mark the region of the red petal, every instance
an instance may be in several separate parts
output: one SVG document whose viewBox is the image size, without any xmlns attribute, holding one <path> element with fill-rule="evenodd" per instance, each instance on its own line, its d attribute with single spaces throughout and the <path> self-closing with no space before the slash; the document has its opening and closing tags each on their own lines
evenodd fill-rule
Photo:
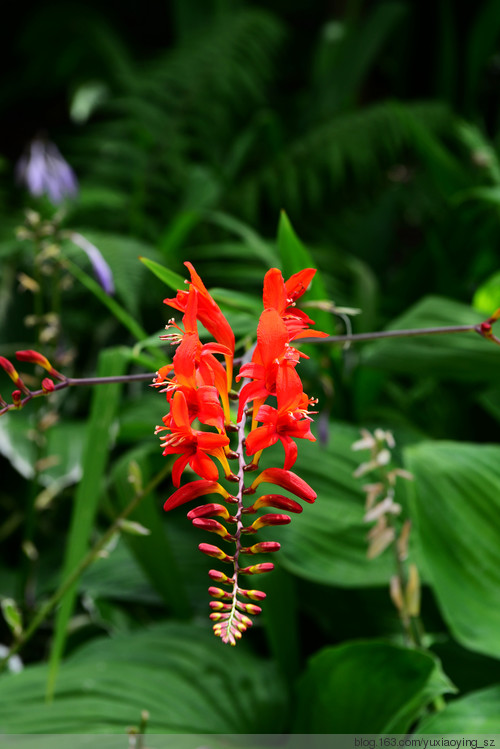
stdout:
<svg viewBox="0 0 500 749">
<path fill-rule="evenodd" d="M 196 370 L 196 361 L 201 345 L 197 336 L 191 333 L 184 335 L 173 358 L 174 370 L 176 378 L 180 385 L 193 388 L 197 387 L 195 378 Z"/>
<path fill-rule="evenodd" d="M 312 338 L 327 337 L 330 335 L 327 333 L 310 329 L 306 329 L 308 330 L 303 330 L 293 335 L 293 340 L 297 340 L 303 338 Z"/>
<path fill-rule="evenodd" d="M 271 425 L 265 425 L 252 430 L 246 438 L 246 452 L 249 456 L 253 455 L 257 452 L 277 443 L 278 437 L 275 426 Z"/>
<path fill-rule="evenodd" d="M 211 459 L 201 450 L 197 450 L 193 455 L 189 456 L 189 463 L 192 469 L 200 476 L 205 479 L 217 481 L 219 473 L 217 468 Z"/>
<path fill-rule="evenodd" d="M 288 436 L 279 435 L 279 438 L 283 445 L 285 452 L 285 456 L 284 469 L 289 470 L 295 463 L 297 459 L 298 451 L 296 443 Z"/>
<path fill-rule="evenodd" d="M 171 403 L 171 415 L 173 424 L 178 427 L 187 427 L 190 431 L 190 422 L 186 398 L 182 391 L 176 391 Z"/>
<path fill-rule="evenodd" d="M 210 432 L 197 432 L 197 443 L 200 451 L 211 451 L 229 445 L 230 439 L 224 434 L 218 434 Z"/>
<path fill-rule="evenodd" d="M 271 268 L 266 274 L 264 279 L 263 300 L 264 309 L 275 309 L 282 315 L 286 309 L 287 303 L 287 295 L 284 280 L 281 271 L 276 268 Z"/>
<path fill-rule="evenodd" d="M 301 380 L 293 365 L 284 362 L 283 365 L 278 368 L 276 384 L 276 389 L 278 408 L 279 412 L 284 412 L 296 409 L 303 394 L 303 389 Z"/>
<path fill-rule="evenodd" d="M 258 344 L 264 367 L 267 369 L 280 358 L 284 356 L 286 344 L 290 341 L 287 329 L 279 313 L 273 309 L 267 309 L 261 314 L 257 330 L 257 336 Z"/>
<path fill-rule="evenodd" d="M 187 451 L 187 453 L 180 456 L 175 462 L 172 471 L 172 481 L 175 487 L 180 487 L 180 480 L 183 472 L 191 457 L 191 453 Z"/>
<path fill-rule="evenodd" d="M 287 296 L 292 302 L 295 301 L 306 292 L 313 278 L 316 273 L 316 269 L 308 268 L 300 271 L 294 274 L 286 281 L 285 285 Z"/>
</svg>

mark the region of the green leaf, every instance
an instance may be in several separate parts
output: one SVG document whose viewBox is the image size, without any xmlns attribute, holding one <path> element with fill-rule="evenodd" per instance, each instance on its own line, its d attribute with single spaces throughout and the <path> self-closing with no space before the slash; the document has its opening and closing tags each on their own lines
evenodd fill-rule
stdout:
<svg viewBox="0 0 500 749">
<path fill-rule="evenodd" d="M 273 247 L 267 242 L 250 226 L 228 214 L 214 211 L 209 211 L 206 215 L 207 220 L 215 224 L 240 237 L 243 241 L 248 251 L 257 259 L 261 260 L 267 268 L 279 266 L 279 257 Z"/>
<path fill-rule="evenodd" d="M 423 442 L 405 450 L 406 463 L 416 479 L 409 488 L 412 495 L 412 512 L 425 565 L 426 575 L 431 584 L 443 615 L 456 639 L 468 648 L 496 657 L 500 657 L 500 535 L 498 520 L 500 512 L 500 446 L 478 445 L 450 442 Z"/>
<path fill-rule="evenodd" d="M 439 734 L 443 735 L 456 734 L 500 734 L 500 713 L 498 707 L 500 703 L 500 684 L 474 692 L 458 699 L 447 705 L 443 711 L 426 718 L 416 727 L 415 734 Z"/>
<path fill-rule="evenodd" d="M 39 481 L 43 486 L 51 488 L 56 481 L 59 489 L 76 482 L 80 479 L 82 471 L 81 465 L 83 446 L 86 434 L 86 423 L 69 420 L 57 424 L 45 432 L 47 440 L 44 450 L 43 457 L 57 457 L 57 463 L 37 474 L 35 470 L 35 463 L 39 457 L 35 444 L 28 436 L 33 428 L 33 414 L 26 410 L 20 413 L 4 414 L 0 420 L 0 453 L 9 460 L 12 466 L 24 477 L 31 480 L 37 475 Z"/>
<path fill-rule="evenodd" d="M 473 298 L 473 304 L 474 308 L 488 317 L 498 308 L 500 307 L 500 272 L 497 272 L 489 277 L 486 282 L 481 285 L 476 291 Z M 500 188 L 498 188 L 499 192 L 500 197 Z"/>
<path fill-rule="evenodd" d="M 114 383 L 96 387 L 93 395 L 83 462 L 83 475 L 77 489 L 62 574 L 62 582 L 72 572 L 86 552 L 89 538 L 92 529 L 100 495 L 109 452 L 112 441 L 112 429 L 119 403 L 122 384 Z M 66 592 L 56 617 L 55 633 L 52 645 L 48 689 L 49 697 L 53 689 L 60 660 L 64 650 L 67 632 L 67 627 L 73 608 L 77 589 L 75 584 Z M 128 357 L 124 349 L 105 349 L 99 357 L 98 376 L 120 375 L 124 372 Z"/>
<path fill-rule="evenodd" d="M 107 556 L 97 558 L 85 571 L 82 575 L 78 586 L 79 591 L 97 601 L 117 602 L 137 604 L 138 603 L 160 607 L 164 605 L 164 601 L 152 585 L 142 567 L 136 560 L 127 543 L 127 538 L 116 537 L 110 544 L 109 552 Z"/>
<path fill-rule="evenodd" d="M 439 662 L 430 654 L 378 641 L 360 641 L 322 649 L 312 657 L 305 673 L 299 682 L 297 712 L 294 733 L 405 733 L 425 706 L 439 695 L 452 691 L 452 686 L 442 673 Z"/>
<path fill-rule="evenodd" d="M 188 618 L 191 613 L 183 578 L 161 519 L 162 506 L 166 498 L 162 500 L 153 492 L 145 498 L 130 515 L 131 521 L 147 528 L 150 532 L 148 538 L 126 535 L 125 539 L 135 558 L 154 588 L 162 597 L 169 609 L 179 618 Z M 129 465 L 132 458 L 139 466 L 146 483 L 151 476 L 148 455 L 151 451 L 151 446 L 140 447 L 123 455 L 113 468 L 112 474 L 120 511 L 128 505 L 133 497 L 134 491 L 129 480 Z M 153 448 L 160 453 L 159 448 L 155 441 Z"/>
<path fill-rule="evenodd" d="M 68 259 L 65 259 L 64 264 L 68 271 L 84 286 L 99 299 L 103 305 L 107 307 L 117 320 L 123 324 L 136 339 L 141 340 L 147 338 L 147 333 L 129 312 L 122 307 L 115 299 L 107 294 L 98 283 L 75 263 Z"/>
<path fill-rule="evenodd" d="M 282 545 L 279 555 L 280 563 L 288 570 L 301 577 L 323 584 L 347 587 L 362 587 L 387 584 L 393 572 L 393 559 L 389 550 L 374 560 L 367 560 L 366 555 L 368 544 L 366 538 L 370 526 L 363 522 L 365 499 L 361 486 L 364 482 L 352 476 L 361 461 L 359 454 L 352 451 L 350 445 L 359 438 L 359 429 L 345 425 L 330 425 L 330 438 L 328 446 L 301 440 L 299 446 L 299 456 L 293 470 L 317 492 L 318 496 L 314 504 L 304 504 L 303 512 L 292 520 L 291 524 L 280 529 L 264 530 L 260 532 L 263 537 L 272 534 L 273 540 L 279 540 Z"/>
<path fill-rule="evenodd" d="M 143 710 L 149 710 L 148 733 L 266 733 L 283 730 L 287 711 L 285 686 L 272 665 L 244 652 L 243 648 L 230 648 L 214 637 L 211 631 L 192 625 L 160 624 L 135 633 L 97 639 L 79 649 L 62 665 L 53 703 L 44 703 L 43 689 L 47 674 L 47 666 L 33 666 L 14 676 L 7 676 L 0 681 L 0 725 L 2 733 L 124 733 L 128 726 L 137 725 Z"/>
<path fill-rule="evenodd" d="M 362 353 L 362 360 L 365 365 L 388 371 L 417 376 L 432 376 L 455 380 L 481 381 L 498 378 L 500 363 L 500 348 L 485 340 L 473 331 L 448 335 L 433 335 L 383 340 L 372 343 L 365 347 Z M 463 304 L 443 298 L 430 296 L 417 303 L 387 328 L 393 330 L 447 326 L 476 325 L 484 320 L 484 316 Z"/>
<path fill-rule="evenodd" d="M 309 252 L 296 235 L 286 213 L 282 210 L 278 230 L 278 247 L 281 257 L 283 272 L 285 279 L 305 268 L 316 267 L 315 263 Z M 318 271 L 312 281 L 307 296 L 307 301 L 328 301 L 328 296 L 321 275 Z M 316 329 L 326 332 L 332 331 L 332 317 L 327 313 L 320 310 L 314 310 L 314 317 L 316 324 Z"/>
<path fill-rule="evenodd" d="M 163 265 L 145 257 L 139 257 L 140 261 L 163 282 L 175 291 L 184 288 L 184 278 L 178 274 Z"/>
</svg>

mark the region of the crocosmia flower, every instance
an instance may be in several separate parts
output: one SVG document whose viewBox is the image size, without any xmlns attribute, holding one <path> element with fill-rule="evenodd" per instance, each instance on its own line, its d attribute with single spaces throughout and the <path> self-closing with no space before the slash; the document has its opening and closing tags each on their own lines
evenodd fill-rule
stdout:
<svg viewBox="0 0 500 749">
<path fill-rule="evenodd" d="M 300 513 L 303 506 L 293 498 L 283 494 L 259 493 L 263 484 L 272 484 L 306 502 L 313 503 L 317 493 L 299 476 L 290 470 L 296 462 L 299 439 L 316 440 L 311 431 L 312 413 L 310 409 L 317 401 L 305 393 L 297 368 L 303 355 L 291 343 L 303 337 L 327 335 L 310 329 L 314 322 L 295 305 L 307 289 L 315 273 L 315 269 L 305 269 L 285 281 L 279 269 L 271 269 L 264 278 L 263 309 L 256 326 L 257 343 L 251 361 L 243 365 L 233 383 L 234 334 L 228 322 L 191 264 L 186 262 L 190 275 L 187 289 L 179 290 L 175 297 L 164 300 L 167 305 L 182 313 L 182 321 L 169 320 L 169 333 L 162 337 L 178 347 L 171 362 L 159 370 L 152 384 L 165 394 L 168 410 L 162 424 L 156 427 L 165 456 L 176 456 L 172 472 L 172 481 L 176 490 L 165 502 L 164 509 L 168 511 L 200 497 L 210 496 L 208 503 L 197 506 L 187 514 L 194 526 L 218 535 L 228 549 L 206 543 L 199 544 L 199 550 L 229 567 L 228 573 L 211 568 L 209 578 L 218 584 L 209 586 L 214 633 L 226 643 L 235 644 L 261 609 L 255 602 L 266 598 L 261 590 L 245 588 L 241 578 L 271 571 L 274 564 L 254 558 L 280 550 L 277 542 L 249 542 L 262 527 L 288 524 L 292 518 L 285 512 Z M 262 451 L 279 442 L 284 448 L 283 464 L 257 472 Z M 200 322 L 215 340 L 201 344 L 198 331 Z M 236 424 L 232 420 L 230 398 L 236 399 Z M 272 507 L 280 512 L 261 512 Z M 217 503 L 211 498 L 213 494 L 220 495 Z"/>
</svg>

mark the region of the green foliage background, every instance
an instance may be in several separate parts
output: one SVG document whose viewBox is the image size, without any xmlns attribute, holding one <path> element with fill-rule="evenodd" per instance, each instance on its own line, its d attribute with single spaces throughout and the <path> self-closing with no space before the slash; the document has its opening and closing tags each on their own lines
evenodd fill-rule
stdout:
<svg viewBox="0 0 500 749">
<path fill-rule="evenodd" d="M 243 351 L 255 335 L 263 277 L 268 267 L 281 267 L 285 276 L 311 263 L 320 270 L 308 298 L 362 310 L 352 321 L 355 333 L 379 329 L 477 324 L 500 306 L 500 222 L 499 101 L 500 8 L 495 0 L 466 5 L 388 0 L 313 1 L 173 0 L 139 11 L 134 3 L 29 3 L 14 21 L 3 54 L 0 113 L 0 354 L 12 359 L 17 349 L 40 348 L 41 326 L 29 327 L 29 315 L 56 311 L 61 329 L 43 350 L 70 377 L 154 371 L 168 360 L 169 350 L 157 338 L 169 315 L 161 300 L 170 294 L 158 274 L 171 285 L 190 259 L 229 318 Z M 272 532 L 282 543 L 278 567 L 264 584 L 268 594 L 261 618 L 234 651 L 212 637 L 208 620 L 207 563 L 196 547 L 205 536 L 191 527 L 182 508 L 164 518 L 161 508 L 172 489 L 168 476 L 131 516 L 152 532 L 146 537 L 124 534 L 92 565 L 23 650 L 24 671 L 0 676 L 0 731 L 7 733 L 124 733 L 148 709 L 151 733 L 500 733 L 500 390 L 500 350 L 472 333 L 452 336 L 378 341 L 342 349 L 315 343 L 302 370 L 309 391 L 319 396 L 318 443 L 300 445 L 297 471 L 318 491 L 318 500 L 288 527 Z M 0 418 L 0 598 L 14 598 L 26 623 L 133 496 L 128 477 L 132 460 L 145 484 L 165 466 L 153 430 L 165 411 L 162 396 L 138 382 L 62 393 Z M 350 448 L 362 427 L 392 429 L 397 441 L 396 460 L 416 477 L 399 499 L 412 523 L 412 555 L 422 574 L 425 649 L 406 648 L 387 587 L 394 568 L 390 552 L 368 561 L 362 483 L 352 475 L 361 457 Z M 40 274 L 32 244 L 15 237 L 28 205 L 50 219 L 54 208 L 15 186 L 15 163 L 29 140 L 42 131 L 57 144 L 80 178 L 80 196 L 65 207 L 61 228 L 76 230 L 97 246 L 113 271 L 117 292 L 112 302 L 93 280 L 89 263 L 66 241 L 58 244 L 59 257 Z M 342 333 L 345 323 L 322 310 L 312 311 L 320 329 Z M 35 277 L 41 288 L 38 300 L 18 282 L 20 272 Z M 10 645 L 14 635 L 2 620 L 0 642 Z M 55 412 L 59 423 L 39 428 Z M 4 398 L 10 384 L 1 372 Z"/>
</svg>

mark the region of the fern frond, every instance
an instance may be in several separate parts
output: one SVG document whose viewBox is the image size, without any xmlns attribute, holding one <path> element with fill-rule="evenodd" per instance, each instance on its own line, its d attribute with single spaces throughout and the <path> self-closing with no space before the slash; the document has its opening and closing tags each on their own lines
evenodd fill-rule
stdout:
<svg viewBox="0 0 500 749">
<path fill-rule="evenodd" d="M 330 199 L 332 194 L 352 185 L 363 186 L 385 177 L 387 169 L 397 161 L 416 149 L 416 135 L 411 123 L 418 123 L 438 137 L 449 131 L 453 119 L 444 105 L 433 103 L 404 104 L 389 101 L 340 116 L 318 126 L 295 139 L 274 161 L 262 167 L 243 181 L 234 197 L 234 205 L 257 205 L 270 204 L 275 208 L 284 208 L 293 212 L 302 211 L 304 206 L 316 209 Z"/>
</svg>

